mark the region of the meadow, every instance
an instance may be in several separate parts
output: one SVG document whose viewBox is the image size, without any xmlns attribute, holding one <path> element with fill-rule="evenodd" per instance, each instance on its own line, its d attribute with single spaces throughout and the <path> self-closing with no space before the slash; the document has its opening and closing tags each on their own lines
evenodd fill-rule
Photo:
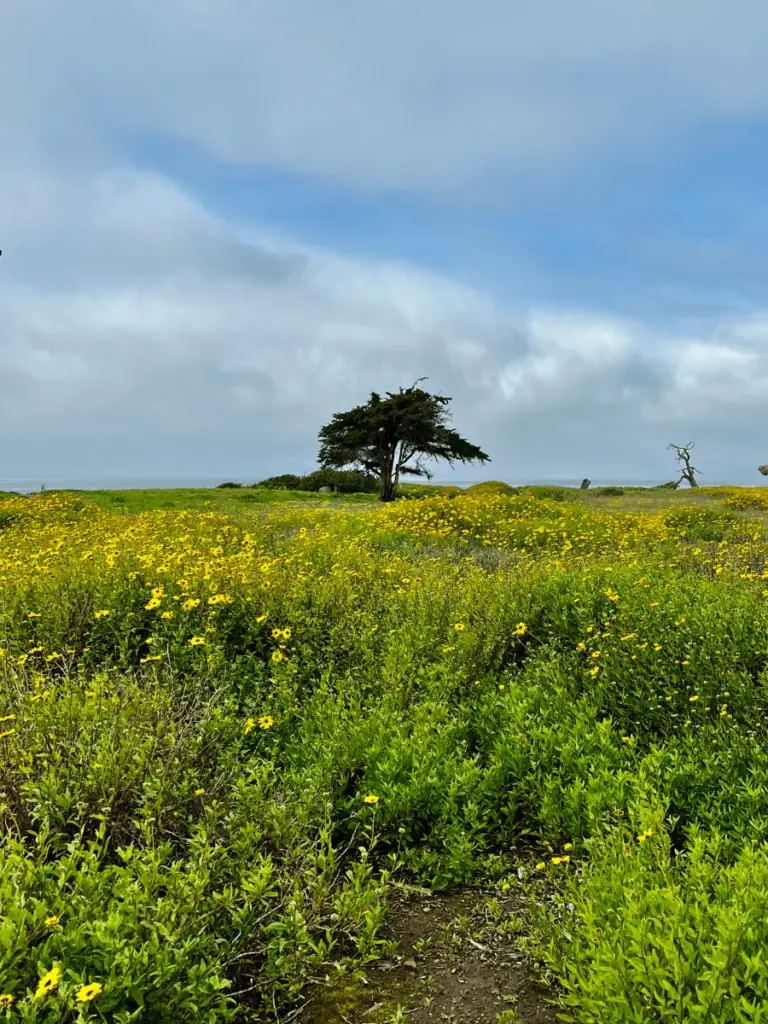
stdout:
<svg viewBox="0 0 768 1024">
<path fill-rule="evenodd" d="M 385 930 L 388 906 L 409 885 L 449 892 L 468 885 L 516 897 L 513 930 L 530 972 L 544 983 L 559 1019 L 587 1024 L 768 1022 L 768 686 L 768 492 L 762 488 L 597 494 L 530 488 L 516 494 L 491 487 L 464 494 L 422 488 L 387 506 L 362 497 L 251 491 L 56 493 L 0 501 L 0 1018 L 15 1021 L 216 1022 L 301 1020 L 319 990 L 354 989 L 366 967 L 395 952 Z M 404 1009 L 384 1005 L 366 1021 L 406 1020 Z"/>
</svg>

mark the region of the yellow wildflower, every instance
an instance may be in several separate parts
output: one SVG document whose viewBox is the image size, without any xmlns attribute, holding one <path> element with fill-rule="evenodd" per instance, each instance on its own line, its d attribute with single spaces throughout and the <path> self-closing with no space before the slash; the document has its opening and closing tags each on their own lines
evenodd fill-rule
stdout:
<svg viewBox="0 0 768 1024">
<path fill-rule="evenodd" d="M 60 918 L 54 915 L 46 918 L 44 922 L 45 927 L 51 929 L 55 928 L 60 922 Z"/>
<path fill-rule="evenodd" d="M 380 798 L 376 795 L 372 794 L 368 794 L 363 798 L 363 802 L 366 804 L 374 805 L 378 803 Z"/>
<path fill-rule="evenodd" d="M 102 993 L 104 987 L 99 983 L 90 983 L 90 984 L 80 987 L 76 994 L 76 1003 L 83 1004 L 92 1000 Z"/>
<path fill-rule="evenodd" d="M 269 715 L 264 715 L 259 717 L 258 722 L 259 727 L 264 730 L 268 730 L 270 728 L 274 725 L 274 718 Z"/>
<path fill-rule="evenodd" d="M 35 994 L 35 1000 L 44 997 L 52 992 L 59 984 L 63 976 L 63 971 L 59 966 L 55 966 L 49 971 L 39 980 Z"/>
</svg>

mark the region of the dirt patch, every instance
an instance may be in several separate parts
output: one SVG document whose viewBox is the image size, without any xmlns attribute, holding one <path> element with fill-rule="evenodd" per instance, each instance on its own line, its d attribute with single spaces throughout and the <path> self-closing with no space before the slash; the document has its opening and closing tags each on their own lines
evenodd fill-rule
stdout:
<svg viewBox="0 0 768 1024">
<path fill-rule="evenodd" d="M 555 1024 L 557 1009 L 546 1000 L 552 995 L 531 980 L 514 940 L 522 929 L 518 900 L 479 890 L 462 890 L 446 895 L 417 892 L 401 897 L 391 905 L 384 936 L 397 942 L 397 953 L 366 968 L 363 984 L 323 992 L 305 1018 L 308 1024 L 378 1024 L 404 1022 L 416 1024 Z"/>
</svg>

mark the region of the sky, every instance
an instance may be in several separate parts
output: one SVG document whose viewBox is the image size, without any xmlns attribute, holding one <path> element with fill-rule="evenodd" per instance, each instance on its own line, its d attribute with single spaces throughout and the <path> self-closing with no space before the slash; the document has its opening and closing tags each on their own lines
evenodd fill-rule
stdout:
<svg viewBox="0 0 768 1024">
<path fill-rule="evenodd" d="M 452 397 L 453 426 L 492 457 L 489 467 L 458 467 L 455 478 L 670 480 L 677 469 L 667 444 L 693 442 L 703 483 L 765 483 L 756 466 L 768 461 L 768 62 L 764 57 L 768 7 L 760 0 L 581 0 L 448 0 L 75 0 L 3 0 L 0 20 L 0 479 L 251 480 L 315 467 L 318 429 L 336 412 L 427 376 L 427 388 Z"/>
</svg>

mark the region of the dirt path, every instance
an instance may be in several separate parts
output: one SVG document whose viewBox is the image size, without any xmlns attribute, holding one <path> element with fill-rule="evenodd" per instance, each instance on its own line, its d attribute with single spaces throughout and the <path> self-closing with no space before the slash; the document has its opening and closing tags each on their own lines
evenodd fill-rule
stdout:
<svg viewBox="0 0 768 1024">
<path fill-rule="evenodd" d="M 475 890 L 464 890 L 444 895 L 414 893 L 392 904 L 384 936 L 398 943 L 397 955 L 367 967 L 364 984 L 322 993 L 305 1020 L 310 1024 L 391 1024 L 406 1021 L 410 1024 L 556 1024 L 556 1008 L 546 1001 L 548 993 L 531 981 L 513 940 L 522 927 L 515 899 Z"/>
</svg>

